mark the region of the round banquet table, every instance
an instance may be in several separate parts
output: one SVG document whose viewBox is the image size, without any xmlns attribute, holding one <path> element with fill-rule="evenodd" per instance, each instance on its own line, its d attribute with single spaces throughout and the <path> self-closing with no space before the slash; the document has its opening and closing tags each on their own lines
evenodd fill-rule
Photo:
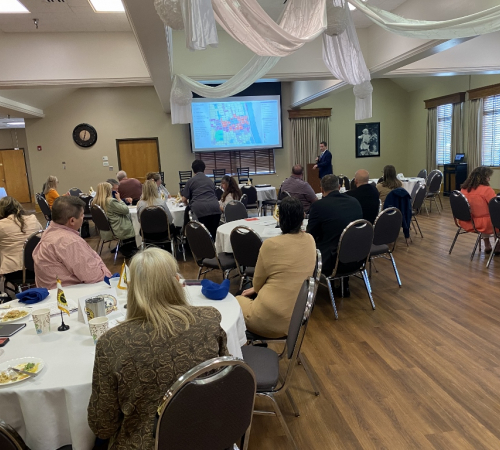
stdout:
<svg viewBox="0 0 500 450">
<path fill-rule="evenodd" d="M 424 184 L 425 184 L 425 178 L 413 177 L 409 177 L 411 178 L 406 178 L 402 180 L 400 180 L 402 183 L 402 187 L 411 195 L 413 189 L 416 184 L 416 183 L 420 182 Z M 379 179 L 370 179 L 369 181 L 373 183 L 377 184 L 378 180 Z"/>
<path fill-rule="evenodd" d="M 173 218 L 173 224 L 177 227 L 182 227 L 184 223 L 184 217 L 186 206 L 181 203 L 180 205 L 176 204 L 173 200 L 168 200 L 167 203 L 169 209 L 172 214 Z M 129 206 L 129 209 L 136 237 L 136 244 L 139 248 L 142 243 L 142 238 L 140 232 L 140 224 L 138 219 L 137 208 L 136 206 Z"/>
<path fill-rule="evenodd" d="M 257 193 L 257 197 L 259 204 L 266 200 L 276 200 L 277 198 L 276 188 L 272 186 L 262 187 L 258 187 L 254 186 L 256 189 Z M 246 185 L 244 184 L 239 184 L 240 189 L 244 186 Z"/>
<path fill-rule="evenodd" d="M 61 317 L 51 317 L 51 333 L 44 337 L 37 336 L 30 316 L 15 323 L 26 322 L 26 327 L 11 337 L 0 357 L 0 363 L 16 358 L 32 356 L 42 358 L 46 365 L 36 378 L 28 379 L 16 384 L 0 386 L 0 403 L 1 419 L 12 426 L 22 437 L 32 450 L 52 450 L 71 443 L 74 450 L 89 450 L 93 448 L 95 437 L 87 424 L 87 408 L 90 397 L 95 347 L 87 325 L 78 320 L 78 312 L 73 312 L 70 317 L 65 316 L 65 323 L 71 326 L 69 331 L 57 332 Z M 202 295 L 200 286 L 187 286 L 186 290 L 189 303 L 198 306 L 212 306 L 218 309 L 222 316 L 221 326 L 227 333 L 227 346 L 230 354 L 242 358 L 241 347 L 246 341 L 244 320 L 240 306 L 235 297 L 230 294 L 223 301 L 210 301 Z M 80 285 L 64 288 L 67 299 L 78 303 L 78 299 L 108 289 L 110 293 L 114 293 L 108 285 L 103 282 L 91 285 Z M 55 300 L 55 290 L 51 290 L 48 298 L 35 305 L 35 309 Z M 117 297 L 119 304 L 119 312 L 127 313 L 123 306 L 126 301 L 125 297 Z"/>
</svg>

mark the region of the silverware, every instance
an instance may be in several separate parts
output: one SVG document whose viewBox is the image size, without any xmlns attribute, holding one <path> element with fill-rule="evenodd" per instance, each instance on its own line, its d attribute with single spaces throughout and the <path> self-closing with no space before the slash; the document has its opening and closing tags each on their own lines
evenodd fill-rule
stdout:
<svg viewBox="0 0 500 450">
<path fill-rule="evenodd" d="M 9 367 L 8 370 L 10 370 L 20 374 L 26 375 L 30 377 L 35 377 L 39 374 L 37 373 L 29 372 L 12 367 Z"/>
</svg>

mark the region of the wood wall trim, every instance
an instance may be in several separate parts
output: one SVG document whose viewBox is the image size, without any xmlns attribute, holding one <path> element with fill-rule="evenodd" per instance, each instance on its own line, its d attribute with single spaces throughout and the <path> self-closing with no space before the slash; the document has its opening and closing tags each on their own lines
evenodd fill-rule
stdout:
<svg viewBox="0 0 500 450">
<path fill-rule="evenodd" d="M 451 103 L 460 103 L 465 102 L 465 96 L 466 92 L 459 92 L 457 93 L 448 95 L 431 99 L 424 100 L 426 110 L 427 109 L 434 108 L 443 105 Z"/>
<path fill-rule="evenodd" d="M 500 94 L 500 84 L 494 84 L 496 85 L 492 85 L 474 89 L 467 91 L 469 95 L 469 100 L 473 100 L 475 99 L 487 97 Z"/>
<path fill-rule="evenodd" d="M 322 117 L 330 117 L 332 108 L 317 108 L 315 109 L 306 109 L 288 110 L 289 115 L 289 119 L 301 118 Z"/>
</svg>

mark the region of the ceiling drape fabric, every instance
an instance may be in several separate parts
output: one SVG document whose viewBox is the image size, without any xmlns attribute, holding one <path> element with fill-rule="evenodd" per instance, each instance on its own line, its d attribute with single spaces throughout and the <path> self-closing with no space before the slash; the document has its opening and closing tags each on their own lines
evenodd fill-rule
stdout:
<svg viewBox="0 0 500 450">
<path fill-rule="evenodd" d="M 448 39 L 470 37 L 494 32 L 500 30 L 500 6 L 495 6 L 486 10 L 466 16 L 454 19 L 441 21 L 436 21 L 416 20 L 405 18 L 384 10 L 380 9 L 361 0 L 347 0 L 379 26 L 386 30 L 403 36 L 424 39 Z"/>
</svg>

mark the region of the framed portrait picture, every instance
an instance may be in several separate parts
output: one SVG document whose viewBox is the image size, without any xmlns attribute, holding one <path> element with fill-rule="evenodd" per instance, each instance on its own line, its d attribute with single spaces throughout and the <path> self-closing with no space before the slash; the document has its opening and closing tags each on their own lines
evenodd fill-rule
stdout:
<svg viewBox="0 0 500 450">
<path fill-rule="evenodd" d="M 380 122 L 375 123 L 355 123 L 356 145 L 356 158 L 369 157 L 380 157 Z"/>
</svg>

